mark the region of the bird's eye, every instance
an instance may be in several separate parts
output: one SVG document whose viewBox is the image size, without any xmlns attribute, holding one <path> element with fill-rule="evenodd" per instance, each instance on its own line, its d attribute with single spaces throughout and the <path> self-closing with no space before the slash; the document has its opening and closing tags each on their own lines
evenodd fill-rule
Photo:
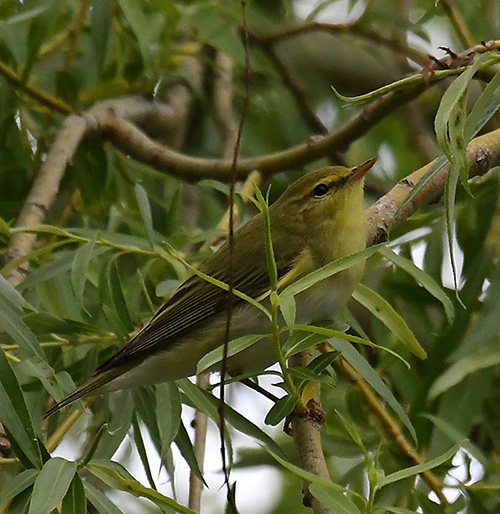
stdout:
<svg viewBox="0 0 500 514">
<path fill-rule="evenodd" d="M 321 183 L 314 188 L 314 196 L 318 198 L 326 195 L 329 190 L 329 188 L 327 184 Z"/>
</svg>

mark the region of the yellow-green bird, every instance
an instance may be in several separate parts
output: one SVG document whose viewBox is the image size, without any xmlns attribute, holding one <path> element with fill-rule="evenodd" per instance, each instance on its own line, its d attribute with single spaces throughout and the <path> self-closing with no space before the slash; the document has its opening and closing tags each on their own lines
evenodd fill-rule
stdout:
<svg viewBox="0 0 500 514">
<path fill-rule="evenodd" d="M 194 375 L 198 361 L 209 352 L 223 344 L 226 324 L 227 292 L 195 275 L 183 283 L 150 320 L 124 347 L 100 365 L 89 380 L 46 412 L 47 417 L 76 400 L 86 396 L 125 388 L 174 380 Z M 269 209 L 272 240 L 278 274 L 278 289 L 281 290 L 301 277 L 337 259 L 364 250 L 366 237 L 363 204 L 363 177 L 377 159 L 372 159 L 357 167 L 328 167 L 309 174 L 294 182 Z M 233 288 L 255 299 L 264 298 L 271 287 L 266 259 L 264 216 L 258 214 L 234 233 L 233 264 Z M 357 264 L 314 285 L 296 295 L 297 323 L 307 323 L 329 319 L 348 301 L 363 272 L 363 264 Z M 227 370 L 232 376 L 264 369 L 278 359 L 267 336 L 260 341 L 228 359 Z M 234 297 L 231 325 L 230 339 L 249 334 L 268 334 L 270 330 L 269 320 L 263 312 L 238 297 Z M 225 283 L 229 281 L 229 246 L 227 242 L 202 265 L 200 271 Z"/>
</svg>

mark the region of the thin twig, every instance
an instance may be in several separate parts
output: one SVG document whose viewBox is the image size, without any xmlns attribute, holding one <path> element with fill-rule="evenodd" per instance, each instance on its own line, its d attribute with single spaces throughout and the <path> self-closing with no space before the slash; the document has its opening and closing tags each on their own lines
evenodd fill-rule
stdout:
<svg viewBox="0 0 500 514">
<path fill-rule="evenodd" d="M 462 42 L 466 48 L 471 48 L 474 44 L 474 39 L 470 31 L 467 26 L 465 21 L 463 17 L 457 8 L 453 3 L 452 0 L 442 0 L 441 4 L 445 13 L 449 18 L 457 33 Z"/>
<path fill-rule="evenodd" d="M 19 76 L 10 68 L 4 63 L 0 61 L 0 74 L 16 87 L 25 92 L 39 103 L 49 108 L 64 114 L 69 114 L 74 111 L 71 106 L 62 100 L 31 85 L 25 84 Z"/>
<path fill-rule="evenodd" d="M 313 22 L 288 27 L 269 34 L 261 35 L 259 37 L 262 41 L 278 42 L 300 34 L 320 31 L 335 34 L 339 34 L 346 33 L 360 36 L 370 41 L 387 47 L 396 52 L 400 53 L 418 63 L 423 64 L 426 58 L 426 54 L 417 50 L 398 38 L 394 38 L 383 36 L 380 32 L 369 29 L 358 22 L 350 24 L 332 24 L 313 21 Z"/>
<path fill-rule="evenodd" d="M 63 69 L 67 70 L 71 68 L 73 62 L 76 56 L 78 48 L 78 41 L 83 31 L 86 15 L 89 8 L 90 0 L 81 0 L 80 7 L 76 18 L 69 29 L 68 34 L 68 47 L 63 65 Z"/>
<path fill-rule="evenodd" d="M 245 34 L 244 38 L 245 58 L 245 93 L 243 101 L 243 105 L 234 149 L 230 172 L 229 218 L 229 256 L 228 283 L 229 287 L 227 296 L 226 321 L 221 372 L 220 401 L 219 408 L 220 422 L 219 426 L 220 436 L 222 467 L 226 484 L 228 506 L 234 514 L 238 513 L 234 495 L 229 479 L 229 474 L 226 459 L 225 436 L 225 378 L 227 370 L 228 347 L 230 338 L 230 329 L 234 295 L 233 296 L 234 280 L 234 261 L 233 257 L 234 253 L 234 201 L 235 185 L 237 177 L 236 171 L 244 125 L 248 111 L 250 99 L 250 66 L 246 12 L 246 1 L 241 1 L 243 25 Z"/>
</svg>

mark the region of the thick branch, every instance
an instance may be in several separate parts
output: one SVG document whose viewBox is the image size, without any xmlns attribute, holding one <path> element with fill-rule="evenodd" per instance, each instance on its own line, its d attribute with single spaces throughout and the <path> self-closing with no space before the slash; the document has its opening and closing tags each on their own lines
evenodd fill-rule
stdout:
<svg viewBox="0 0 500 514">
<path fill-rule="evenodd" d="M 313 136 L 307 142 L 282 151 L 255 158 L 239 159 L 237 169 L 237 178 L 242 179 L 255 169 L 259 169 L 265 178 L 277 172 L 301 167 L 329 154 L 333 151 L 343 151 L 354 141 L 358 139 L 385 116 L 401 105 L 413 99 L 425 89 L 425 85 L 417 85 L 406 90 L 389 94 L 362 109 L 353 119 L 340 129 L 325 136 Z M 232 161 L 191 157 L 165 147 L 151 140 L 133 124 L 117 116 L 111 111 L 108 115 L 100 120 L 100 129 L 116 147 L 137 160 L 145 163 L 159 170 L 189 181 L 195 181 L 207 178 L 212 178 L 224 181 L 228 180 Z"/>
<path fill-rule="evenodd" d="M 318 476 L 329 480 L 330 476 L 326 463 L 321 440 L 321 423 L 316 416 L 309 415 L 307 410 L 302 413 L 294 412 L 292 416 L 292 423 L 295 452 L 299 466 L 303 469 Z M 312 507 L 314 514 L 335 514 L 332 510 L 326 507 L 313 497 L 309 491 L 310 482 L 303 480 L 303 504 L 309 507 Z M 314 349 L 312 348 L 290 358 L 290 366 L 307 366 L 314 358 Z M 320 409 L 319 397 L 317 395 L 314 399 L 317 409 Z"/>
<path fill-rule="evenodd" d="M 403 179 L 392 189 L 367 210 L 365 214 L 367 225 L 367 246 L 387 239 L 388 233 L 394 228 L 399 225 L 420 208 L 440 199 L 443 194 L 449 165 L 447 165 L 431 179 L 404 209 L 395 217 L 396 213 L 403 204 L 413 188 L 435 162 L 434 161 L 412 173 Z M 468 144 L 469 170 L 470 177 L 480 176 L 487 172 L 490 168 L 500 165 L 500 128 L 474 139 Z"/>
</svg>

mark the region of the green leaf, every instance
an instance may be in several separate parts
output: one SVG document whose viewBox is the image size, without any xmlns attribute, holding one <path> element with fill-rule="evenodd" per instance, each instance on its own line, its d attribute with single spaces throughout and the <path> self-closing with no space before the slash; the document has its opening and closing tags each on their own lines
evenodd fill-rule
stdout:
<svg viewBox="0 0 500 514">
<path fill-rule="evenodd" d="M 86 514 L 87 512 L 85 494 L 82 480 L 76 472 L 70 486 L 62 502 L 61 514 Z"/>
<path fill-rule="evenodd" d="M 428 398 L 432 400 L 441 394 L 462 381 L 467 376 L 478 371 L 500 364 L 500 350 L 497 345 L 491 345 L 476 352 L 467 355 L 451 365 L 438 377 L 429 390 Z"/>
<path fill-rule="evenodd" d="M 404 320 L 388 302 L 381 296 L 373 290 L 362 284 L 358 284 L 352 296 L 357 301 L 367 309 L 388 328 L 391 332 L 396 337 L 413 353 L 420 358 L 425 359 L 427 355 Z"/>
<path fill-rule="evenodd" d="M 390 390 L 382 380 L 378 374 L 353 346 L 349 342 L 342 339 L 332 339 L 330 342 L 334 348 L 342 352 L 342 355 L 374 390 L 378 393 L 400 418 L 415 441 L 418 439 L 414 428 L 408 416 Z"/>
<path fill-rule="evenodd" d="M 237 430 L 261 442 L 265 447 L 270 449 L 274 452 L 285 457 L 284 453 L 272 438 L 253 423 L 226 404 L 225 409 L 225 416 L 227 421 Z M 192 402 L 192 406 L 203 412 L 218 423 L 219 417 L 218 409 L 219 407 L 219 400 L 208 392 L 198 387 L 187 379 L 177 380 L 177 382 Z"/>
<path fill-rule="evenodd" d="M 412 262 L 397 254 L 392 249 L 385 247 L 387 248 L 380 249 L 380 253 L 388 260 L 404 271 L 412 276 L 416 280 L 433 296 L 443 305 L 448 322 L 452 325 L 455 315 L 453 304 L 445 292 L 429 274 L 419 268 Z"/>
<path fill-rule="evenodd" d="M 161 456 L 166 455 L 172 443 L 176 437 L 181 423 L 181 407 L 180 394 L 177 386 L 171 382 L 156 385 L 156 410 L 158 426 L 162 444 Z"/>
<path fill-rule="evenodd" d="M 46 360 L 37 338 L 35 336 L 19 316 L 19 312 L 12 308 L 11 305 L 4 301 L 4 298 L 0 298 L 0 325 L 9 335 L 13 340 L 17 344 L 25 351 L 28 356 L 34 356 L 42 360 Z"/>
<path fill-rule="evenodd" d="M 37 438 L 33 426 L 31 417 L 18 381 L 3 350 L 0 347 L 0 420 L 9 432 L 11 436 L 29 460 L 32 466 L 39 469 L 42 468 L 42 458 Z"/>
<path fill-rule="evenodd" d="M 100 432 L 96 438 L 96 443 L 99 437 L 103 437 L 95 451 L 95 458 L 111 458 L 115 453 L 126 436 L 132 423 L 134 408 L 131 391 L 124 390 L 120 392 L 118 404 L 120 408 L 116 410 L 110 421 L 109 426 L 105 432 Z M 87 455 L 86 458 L 87 460 L 92 455 Z"/>
<path fill-rule="evenodd" d="M 157 490 L 149 462 L 146 449 L 142 435 L 140 427 L 139 422 L 136 415 L 134 415 L 133 420 L 133 432 L 134 440 L 138 454 L 139 454 L 146 476 L 150 485 L 153 489 Z"/>
<path fill-rule="evenodd" d="M 352 500 L 340 491 L 318 484 L 311 484 L 309 489 L 312 494 L 323 506 L 327 507 L 337 514 L 361 514 L 361 512 L 352 501 Z"/>
<path fill-rule="evenodd" d="M 268 448 L 264 446 L 264 450 L 275 460 L 286 469 L 290 471 L 295 475 L 304 480 L 311 482 L 311 484 L 316 484 L 324 488 L 340 492 L 342 494 L 352 495 L 364 501 L 364 499 L 361 495 L 350 489 L 345 488 L 325 478 L 316 475 L 310 472 L 306 471 L 284 459 L 283 457 L 274 453 Z M 358 512 L 356 509 L 352 512 Z"/>
<path fill-rule="evenodd" d="M 228 351 L 227 356 L 230 357 L 244 350 L 267 336 L 264 334 L 249 334 L 251 335 L 242 336 L 233 340 L 228 343 Z M 223 346 L 213 350 L 200 359 L 197 365 L 197 374 L 200 374 L 215 367 L 218 364 L 222 362 L 224 350 Z"/>
<path fill-rule="evenodd" d="M 81 246 L 76 252 L 74 258 L 73 265 L 71 269 L 71 278 L 73 290 L 79 303 L 83 306 L 83 300 L 85 284 L 88 276 L 89 265 L 92 259 L 95 246 L 95 240 L 93 240 Z"/>
<path fill-rule="evenodd" d="M 118 0 L 119 5 L 123 11 L 137 39 L 143 60 L 146 65 L 151 62 L 151 47 L 152 43 L 151 38 L 151 28 L 148 19 L 143 10 L 143 4 L 134 0 Z"/>
<path fill-rule="evenodd" d="M 132 477 L 122 465 L 112 461 L 98 461 L 96 460 L 89 463 L 86 467 L 92 474 L 101 480 L 110 487 L 127 492 L 136 497 L 142 497 L 151 501 L 156 505 L 162 508 L 170 509 L 181 514 L 196 514 L 195 511 L 181 505 L 172 499 L 152 489 L 146 487 Z"/>
<path fill-rule="evenodd" d="M 484 467 L 488 467 L 488 460 L 481 450 L 479 449 L 477 445 L 466 439 L 466 435 L 460 430 L 456 428 L 453 424 L 438 416 L 424 412 L 421 416 L 429 420 L 453 443 L 461 444 L 459 445 L 474 457 Z"/>
<path fill-rule="evenodd" d="M 154 234 L 153 221 L 151 209 L 149 202 L 148 196 L 143 186 L 139 183 L 137 183 L 134 188 L 142 219 L 143 220 L 148 240 L 152 249 L 154 246 L 155 237 Z"/>
<path fill-rule="evenodd" d="M 441 455 L 425 463 L 407 468 L 388 475 L 382 478 L 376 487 L 379 489 L 389 484 L 411 477 L 439 466 L 453 457 L 457 452 L 461 445 L 460 442 Z"/>
<path fill-rule="evenodd" d="M 99 514 L 123 514 L 121 510 L 117 508 L 115 504 L 102 492 L 92 485 L 89 481 L 84 481 L 84 488 L 86 496 L 90 502 L 95 508 Z"/>
<path fill-rule="evenodd" d="M 308 364 L 307 369 L 311 371 L 314 374 L 318 376 L 324 371 L 340 356 L 340 352 L 332 351 L 333 352 L 323 353 L 316 357 Z"/>
<path fill-rule="evenodd" d="M 290 333 L 293 333 L 293 329 L 296 321 L 296 304 L 294 296 L 279 296 L 279 307 L 287 326 Z"/>
<path fill-rule="evenodd" d="M 463 185 L 470 194 L 470 191 L 468 184 L 468 159 L 466 149 L 468 141 L 466 141 L 464 132 L 465 126 L 467 97 L 469 85 L 474 75 L 480 66 L 489 59 L 489 55 L 483 55 L 476 59 L 473 65 L 471 66 L 452 82 L 442 97 L 435 119 L 435 130 L 437 139 L 441 148 L 451 163 L 450 173 L 456 173 L 460 176 Z"/>
<path fill-rule="evenodd" d="M 301 325 L 299 324 L 295 325 L 295 329 L 306 332 L 312 332 L 323 336 L 323 340 L 327 338 L 338 338 L 347 341 L 371 347 L 389 353 L 401 361 L 410 370 L 410 366 L 408 362 L 395 352 L 385 347 L 376 344 L 368 340 L 339 331 L 328 327 L 329 322 L 325 322 L 327 326 L 309 325 Z"/>
<path fill-rule="evenodd" d="M 342 423 L 354 442 L 360 449 L 366 460 L 369 461 L 370 459 L 369 455 L 358 431 L 354 427 L 344 416 L 343 417 L 337 409 L 335 412 L 340 419 Z"/>
<path fill-rule="evenodd" d="M 90 30 L 93 43 L 92 47 L 95 64 L 100 75 L 101 75 L 108 50 L 108 46 L 112 29 L 112 19 L 114 2 L 111 0 L 97 0 L 92 3 L 92 7 L 90 11 Z"/>
<path fill-rule="evenodd" d="M 319 334 L 310 332 L 304 332 L 295 330 L 288 340 L 284 343 L 282 348 L 285 358 L 288 359 L 289 357 L 318 344 L 325 340 L 325 336 L 323 334 Z"/>
<path fill-rule="evenodd" d="M 66 494 L 76 472 L 76 463 L 59 457 L 55 457 L 47 461 L 38 475 L 35 481 L 28 514 L 50 514 L 62 500 Z"/>
<path fill-rule="evenodd" d="M 182 419 L 175 439 L 175 443 L 179 450 L 182 456 L 188 465 L 192 473 L 207 487 L 208 487 L 205 481 L 195 454 L 194 449 L 186 429 L 182 421 Z"/>
<path fill-rule="evenodd" d="M 10 482 L 2 486 L 0 493 L 0 506 L 4 505 L 6 502 L 22 492 L 32 485 L 34 483 L 39 471 L 34 469 L 26 469 L 28 470 L 21 471 L 18 475 L 14 476 Z"/>
<path fill-rule="evenodd" d="M 109 307 L 121 324 L 115 324 L 115 328 L 117 332 L 123 339 L 128 340 L 128 334 L 134 330 L 134 326 L 131 320 L 122 287 L 117 265 L 116 260 L 112 258 L 103 269 L 99 283 L 103 303 Z"/>
<path fill-rule="evenodd" d="M 2 304 L 6 302 L 10 303 L 12 307 L 16 309 L 21 313 L 23 309 L 26 305 L 31 308 L 33 308 L 29 304 L 19 292 L 5 279 L 3 275 L 0 275 L 0 295 Z"/>
<path fill-rule="evenodd" d="M 310 273 L 291 284 L 282 291 L 279 296 L 281 302 L 281 298 L 286 298 L 290 296 L 294 296 L 303 291 L 311 287 L 317 283 L 354 265 L 364 261 L 382 249 L 385 245 L 385 243 L 382 244 L 374 245 L 360 252 L 336 260 Z"/>
<path fill-rule="evenodd" d="M 466 140 L 469 140 L 477 134 L 497 111 L 500 107 L 500 90 L 497 91 L 500 85 L 500 72 L 497 72 L 493 78 L 482 92 L 479 98 L 475 103 L 467 119 L 464 131 Z"/>
<path fill-rule="evenodd" d="M 279 399 L 269 411 L 266 416 L 265 421 L 267 425 L 275 426 L 277 425 L 292 412 L 296 405 L 298 400 L 298 396 L 292 395 L 286 395 Z"/>
</svg>

